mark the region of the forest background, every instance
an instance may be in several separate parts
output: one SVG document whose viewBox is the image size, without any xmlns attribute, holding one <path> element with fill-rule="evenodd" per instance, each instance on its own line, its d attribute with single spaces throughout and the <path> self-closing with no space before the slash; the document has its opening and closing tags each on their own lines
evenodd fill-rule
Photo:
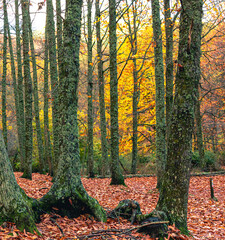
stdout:
<svg viewBox="0 0 225 240">
<path fill-rule="evenodd" d="M 166 0 L 162 3 L 156 0 L 151 0 L 151 7 L 147 1 L 118 1 L 110 0 L 108 5 L 97 0 L 84 2 L 74 0 L 68 1 L 64 15 L 58 0 L 54 9 L 51 0 L 35 3 L 25 0 L 12 2 L 4 0 L 2 6 L 4 19 L 2 41 L 2 120 L 3 138 L 0 134 L 0 174 L 2 181 L 0 188 L 1 217 L 0 223 L 6 221 L 15 222 L 20 230 L 38 231 L 34 223 L 43 212 L 48 212 L 56 207 L 61 215 L 75 217 L 83 213 L 92 213 L 98 220 L 106 221 L 106 213 L 96 200 L 88 196 L 81 182 L 80 173 L 93 177 L 97 175 L 107 176 L 111 171 L 111 185 L 125 185 L 124 178 L 121 172 L 121 166 L 124 173 L 157 173 L 157 187 L 160 194 L 156 209 L 150 215 L 155 214 L 159 220 L 166 219 L 175 224 L 182 232 L 187 233 L 187 210 L 190 170 L 190 165 L 204 171 L 218 170 L 224 163 L 224 96 L 223 51 L 224 3 L 216 1 L 205 1 L 202 14 L 202 0 L 196 0 L 175 2 Z M 17 184 L 11 168 L 6 149 L 11 157 L 11 162 L 15 171 L 23 171 L 22 178 L 32 179 L 32 172 L 48 173 L 53 176 L 53 184 L 49 192 L 39 200 L 29 198 Z M 30 6 L 37 6 L 37 15 L 46 6 L 46 27 L 43 35 L 32 30 Z M 135 217 L 140 222 L 142 213 Z M 13 13 L 8 20 L 8 10 Z M 80 47 L 80 31 L 82 34 Z"/>
</svg>

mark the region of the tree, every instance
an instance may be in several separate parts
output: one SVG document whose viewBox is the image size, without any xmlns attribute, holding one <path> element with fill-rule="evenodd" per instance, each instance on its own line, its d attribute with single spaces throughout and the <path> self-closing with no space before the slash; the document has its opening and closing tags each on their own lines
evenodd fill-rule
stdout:
<svg viewBox="0 0 225 240">
<path fill-rule="evenodd" d="M 113 185 L 124 184 L 124 180 L 119 164 L 119 134 L 118 129 L 119 131 L 118 120 L 118 92 L 117 85 L 118 87 L 117 70 L 117 47 L 116 24 L 116 1 L 114 0 L 109 0 L 109 39 L 110 61 L 110 106 L 111 136 L 111 175 L 112 173 L 111 184 Z"/>
<path fill-rule="evenodd" d="M 57 54 L 58 60 L 58 67 L 59 77 L 61 73 L 61 64 L 62 60 L 61 60 L 63 56 L 63 51 L 62 53 L 63 48 L 62 31 L 62 19 L 61 12 L 62 14 L 61 7 L 61 0 L 56 0 L 56 10 L 57 32 L 57 50 L 58 56 Z"/>
<path fill-rule="evenodd" d="M 202 28 L 202 10 L 203 0 L 183 0 L 180 19 L 179 36 L 179 41 L 178 64 L 176 78 L 176 84 L 174 102 L 168 138 L 168 149 L 165 173 L 161 186 L 159 200 L 157 204 L 157 209 L 165 212 L 171 222 L 184 231 L 187 231 L 187 213 L 188 195 L 190 175 L 190 169 L 192 154 L 191 142 L 194 125 L 194 109 L 197 93 L 198 84 L 200 77 L 201 38 Z"/>
<path fill-rule="evenodd" d="M 174 79 L 173 73 L 174 69 L 173 68 L 173 27 L 174 23 L 171 19 L 171 15 L 170 0 L 164 0 L 165 23 L 166 41 L 166 135 L 168 135 L 168 131 L 170 122 L 170 116 L 172 112 L 173 96 L 173 77 Z"/>
<path fill-rule="evenodd" d="M 32 26 L 30 16 L 29 14 L 29 38 L 31 53 L 32 62 L 33 78 L 32 77 L 33 83 L 33 99 L 34 99 L 33 103 L 35 115 L 36 131 L 37 137 L 38 153 L 40 168 L 40 172 L 44 172 L 45 170 L 44 154 L 43 141 L 42 137 L 40 120 L 39 107 L 39 102 L 38 85 L 38 81 L 37 66 L 36 62 L 35 49 L 33 39 Z"/>
<path fill-rule="evenodd" d="M 20 153 L 21 163 L 22 167 L 25 160 L 25 138 L 24 134 L 25 130 L 24 108 L 24 86 L 23 82 L 22 65 L 21 51 L 21 47 L 20 38 L 21 40 L 19 21 L 19 7 L 18 0 L 15 0 L 15 11 L 16 31 L 16 43 L 17 55 L 16 53 L 17 59 L 17 77 L 18 97 L 18 110 L 19 108 L 17 123 L 18 121 L 18 136 Z"/>
<path fill-rule="evenodd" d="M 203 143 L 202 126 L 202 118 L 200 108 L 200 103 L 201 103 L 199 95 L 199 86 L 196 93 L 197 101 L 196 99 L 195 112 L 196 130 L 197 140 L 197 144 L 199 155 L 201 166 L 204 170 L 205 164 L 204 158 L 205 154 Z"/>
<path fill-rule="evenodd" d="M 44 211 L 51 210 L 53 206 L 58 208 L 60 213 L 74 217 L 84 212 L 88 212 L 94 215 L 99 220 L 106 221 L 106 213 L 96 200 L 90 197 L 85 190 L 82 184 L 80 176 L 80 166 L 78 136 L 77 109 L 77 91 L 79 75 L 79 59 L 80 37 L 81 13 L 82 1 L 74 0 L 69 0 L 66 6 L 66 17 L 64 23 L 64 58 L 62 64 L 62 72 L 64 77 L 62 80 L 61 95 L 62 118 L 60 119 L 62 126 L 62 142 L 58 167 L 54 182 L 50 190 L 42 199 L 38 200 L 28 198 L 24 192 L 17 184 L 5 148 L 4 141 L 0 132 L 0 177 L 1 181 L 0 190 L 0 222 L 9 221 L 15 222 L 20 230 L 26 229 L 29 232 L 38 231 L 34 223 L 38 216 Z"/>
<path fill-rule="evenodd" d="M 130 155 L 132 148 L 132 164 L 134 168 L 137 155 L 142 156 L 152 151 L 155 147 L 154 141 L 155 135 L 155 85 L 152 72 L 154 71 L 153 65 L 153 37 L 152 28 L 149 23 L 149 17 L 148 4 L 144 4 L 140 1 L 136 2 L 132 1 L 130 4 L 127 0 L 125 9 L 123 7 L 119 8 L 119 12 L 124 13 L 122 19 L 118 24 L 119 46 L 117 56 L 118 66 L 117 68 L 119 73 L 118 82 L 119 114 L 119 120 L 122 124 L 119 125 L 120 143 L 120 152 L 124 155 Z M 108 96 L 107 92 L 106 90 L 106 96 Z"/>
<path fill-rule="evenodd" d="M 158 0 L 151 0 L 152 5 L 153 27 L 154 42 L 155 44 L 154 49 L 155 71 L 156 93 L 156 140 L 155 138 L 156 144 L 156 155 L 157 177 L 157 187 L 160 188 L 165 167 L 166 155 L 166 147 L 165 136 L 166 132 L 165 125 L 165 118 L 164 95 L 164 68 L 163 64 L 162 45 L 162 36 L 160 16 L 160 8 Z"/>
<path fill-rule="evenodd" d="M 11 74 L 12 75 L 13 83 L 14 99 L 15 103 L 16 117 L 17 130 L 19 141 L 20 144 L 21 142 L 22 129 L 20 112 L 19 105 L 19 98 L 17 81 L 16 74 L 15 63 L 14 59 L 13 46 L 11 36 L 8 19 L 7 12 L 7 7 L 5 10 L 5 22 L 7 30 L 9 47 L 10 55 Z M 23 155 L 21 152 L 21 161 L 23 164 Z M 22 147 L 21 151 L 23 151 L 24 147 Z"/>
<path fill-rule="evenodd" d="M 133 32 L 132 34 L 130 29 L 131 37 L 130 36 L 131 40 L 130 39 L 131 44 L 131 48 L 133 56 L 133 88 L 134 86 L 133 95 L 133 135 L 132 140 L 133 144 L 132 149 L 132 165 L 131 172 L 136 175 L 136 170 L 138 150 L 137 144 L 138 138 L 138 102 L 139 94 L 138 79 L 137 60 L 135 56 L 137 53 L 137 48 L 138 44 L 137 39 L 137 24 L 136 20 L 137 16 L 137 1 L 136 1 L 132 3 L 133 17 Z M 131 29 L 131 26 L 128 28 Z"/>
<path fill-rule="evenodd" d="M 126 9 L 119 9 L 122 14 L 123 21 L 118 25 L 121 33 L 124 34 L 124 39 L 120 47 L 118 54 L 120 56 L 118 61 L 122 63 L 125 62 L 119 75 L 119 87 L 120 89 L 120 84 L 124 81 L 124 85 L 129 86 L 128 81 L 129 83 L 128 77 L 130 77 L 130 73 L 126 74 L 126 70 L 128 72 L 132 71 L 132 88 L 126 93 L 128 94 L 123 93 L 124 99 L 129 99 L 130 91 L 132 91 L 132 108 L 131 106 L 132 113 L 130 114 L 125 112 L 122 108 L 124 107 L 126 108 L 120 96 L 120 91 L 119 93 L 120 103 L 119 108 L 122 113 L 123 111 L 124 118 L 132 114 L 132 156 L 131 173 L 135 174 L 137 165 L 138 155 L 138 137 L 140 137 L 140 113 L 139 115 L 140 107 L 140 102 L 141 96 L 140 92 L 142 80 L 144 75 L 148 75 L 148 71 L 145 71 L 149 68 L 144 64 L 148 58 L 147 53 L 152 43 L 143 44 L 143 40 L 141 36 L 141 31 L 145 24 L 146 24 L 145 19 L 147 13 L 146 9 L 148 5 L 143 5 L 143 2 L 133 1 L 130 3 L 126 0 Z M 126 129 L 125 123 L 123 120 L 123 128 Z M 123 139 L 120 144 L 123 148 Z M 127 30 L 124 26 L 124 23 L 127 25 Z M 130 47 L 127 46 L 129 41 Z M 148 35 L 148 40 L 151 39 Z M 147 48 L 145 50 L 143 46 Z M 143 69 L 145 65 L 146 69 Z M 126 76 L 124 80 L 124 74 Z M 121 69 L 120 65 L 118 68 Z M 147 28 L 145 25 L 145 29 Z"/>
<path fill-rule="evenodd" d="M 89 177 L 94 177 L 94 168 L 93 149 L 93 95 L 92 91 L 93 89 L 93 72 L 92 51 L 93 47 L 92 40 L 92 2 L 94 1 L 89 0 L 87 1 L 88 7 L 88 86 L 87 90 L 88 102 L 88 134 L 87 138 L 88 148 L 88 167 Z"/>
<path fill-rule="evenodd" d="M 50 136 L 49 123 L 49 115 L 48 117 L 49 109 L 49 96 L 48 98 L 49 90 L 49 82 L 48 84 L 49 76 L 49 61 L 48 54 L 49 56 L 48 41 L 48 24 L 46 24 L 45 33 L 45 43 L 44 62 L 44 157 L 45 155 L 44 160 L 48 162 L 49 172 L 52 176 L 53 174 L 53 158 L 52 153 Z M 47 17 L 46 15 L 46 19 L 47 21 Z"/>
<path fill-rule="evenodd" d="M 22 177 L 30 179 L 32 179 L 32 160 L 33 142 L 33 138 L 32 117 L 32 82 L 30 74 L 30 69 L 29 48 L 29 4 L 28 0 L 23 0 L 21 1 L 22 7 L 22 14 L 23 22 L 22 27 L 23 31 L 22 35 L 23 39 L 23 61 L 24 73 L 25 99 L 25 160 L 23 165 L 24 173 Z"/>
<path fill-rule="evenodd" d="M 6 2 L 5 0 L 3 1 L 4 13 L 4 33 L 3 52 L 3 66 L 2 85 L 2 117 L 3 135 L 4 139 L 6 148 L 7 148 L 7 123 L 6 104 L 6 85 L 7 67 L 7 20 L 7 7 Z"/>
<path fill-rule="evenodd" d="M 98 77 L 99 97 L 100 118 L 101 141 L 101 145 L 102 165 L 102 174 L 104 177 L 107 172 L 108 156 L 108 145 L 106 137 L 107 136 L 106 125 L 105 107 L 104 80 L 103 66 L 102 49 L 101 27 L 101 22 L 100 20 L 101 16 L 100 11 L 99 0 L 96 0 L 96 29 L 97 47 Z"/>
<path fill-rule="evenodd" d="M 61 79 L 60 94 L 60 111 L 62 112 L 60 121 L 61 127 L 61 132 L 62 144 L 61 144 L 59 161 L 54 183 L 49 192 L 40 200 L 41 206 L 45 209 L 50 209 L 53 205 L 58 206 L 73 215 L 76 215 L 82 212 L 82 206 L 84 206 L 86 211 L 88 210 L 100 220 L 105 220 L 106 216 L 104 211 L 100 206 L 96 200 L 88 196 L 82 184 L 80 176 L 80 158 L 79 151 L 78 128 L 77 114 L 78 100 L 78 93 L 77 91 L 79 75 L 79 59 L 80 37 L 81 13 L 82 1 L 75 0 L 67 1 L 66 12 L 66 18 L 64 22 L 64 56 L 62 64 L 62 71 L 63 79 Z"/>
<path fill-rule="evenodd" d="M 47 40 L 48 40 L 49 58 L 50 69 L 51 89 L 52 111 L 53 136 L 53 140 L 54 144 L 53 149 L 54 150 L 53 173 L 55 174 L 57 169 L 59 153 L 59 137 L 60 131 L 59 122 L 59 101 L 58 97 L 59 87 L 58 77 L 57 64 L 56 49 L 55 30 L 55 26 L 53 9 L 52 0 L 47 0 L 47 20 L 46 22 L 48 31 L 48 35 Z"/>
<path fill-rule="evenodd" d="M 18 230 L 19 228 L 22 232 L 25 228 L 28 231 L 33 232 L 34 230 L 38 232 L 34 222 L 34 213 L 31 206 L 34 200 L 29 199 L 23 190 L 19 186 L 16 181 L 6 150 L 3 138 L 1 131 L 0 132 L 0 177 L 1 181 L 0 190 L 0 224 L 6 221 L 8 221 L 16 223 Z"/>
</svg>

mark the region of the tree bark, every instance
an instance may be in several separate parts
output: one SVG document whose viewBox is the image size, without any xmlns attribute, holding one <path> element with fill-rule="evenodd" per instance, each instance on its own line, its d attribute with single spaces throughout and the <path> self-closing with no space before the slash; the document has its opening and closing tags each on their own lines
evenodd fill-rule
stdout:
<svg viewBox="0 0 225 240">
<path fill-rule="evenodd" d="M 22 14 L 23 22 L 22 26 L 23 32 L 22 34 L 23 38 L 23 62 L 24 72 L 25 100 L 25 154 L 24 169 L 24 173 L 22 177 L 30 179 L 32 179 L 32 160 L 33 142 L 33 138 L 32 117 L 32 82 L 30 74 L 30 69 L 29 48 L 29 1 L 27 0 L 21 0 L 22 8 Z"/>
<path fill-rule="evenodd" d="M 159 0 L 151 0 L 152 5 L 153 27 L 154 42 L 155 44 L 154 50 L 155 70 L 156 95 L 156 137 L 156 155 L 157 177 L 157 187 L 160 188 L 165 169 L 166 155 L 166 145 L 165 138 L 166 130 L 165 121 L 164 86 L 164 68 L 163 64 L 162 45 L 162 33 L 161 28 L 160 11 Z"/>
<path fill-rule="evenodd" d="M 136 1 L 132 3 L 133 15 L 133 34 L 131 28 L 132 27 L 129 27 L 131 35 L 133 38 L 131 36 L 131 48 L 133 56 L 133 105 L 133 124 L 132 151 L 132 165 L 131 172 L 132 174 L 136 174 L 137 161 L 138 153 L 137 140 L 138 142 L 138 105 L 139 91 L 138 80 L 137 61 L 136 56 L 138 48 L 137 37 L 137 29 L 136 22 L 137 12 Z"/>
<path fill-rule="evenodd" d="M 62 127 L 61 144 L 59 161 L 56 175 L 55 176 L 54 182 L 50 190 L 40 201 L 41 208 L 45 210 L 50 210 L 52 206 L 57 207 L 60 211 L 61 214 L 71 216 L 77 216 L 81 213 L 86 212 L 92 213 L 98 220 L 104 221 L 106 220 L 106 216 L 105 212 L 95 199 L 90 197 L 85 190 L 82 184 L 80 176 L 80 156 L 79 151 L 78 128 L 77 114 L 78 102 L 78 96 L 77 92 L 79 76 L 79 59 L 80 39 L 81 15 L 82 1 L 75 0 L 67 1 L 66 12 L 66 18 L 64 22 L 64 56 L 62 64 L 62 71 L 64 78 L 61 79 L 60 96 L 60 106 L 61 116 L 60 123 Z"/>
<path fill-rule="evenodd" d="M 91 0 L 87 0 L 88 8 L 88 86 L 87 90 L 88 102 L 88 135 L 87 139 L 88 145 L 88 169 L 89 177 L 93 178 L 95 174 L 94 173 L 94 168 L 93 149 L 93 91 L 92 93 L 93 87 L 93 75 L 92 50 L 93 46 L 92 45 L 92 4 Z"/>
<path fill-rule="evenodd" d="M 205 155 L 203 143 L 202 126 L 202 119 L 200 109 L 199 89 L 199 87 L 198 86 L 197 93 L 197 99 L 195 107 L 195 114 L 196 126 L 197 144 L 200 160 L 201 166 L 203 170 L 205 166 L 205 161 L 204 159 Z"/>
<path fill-rule="evenodd" d="M 110 71 L 110 115 L 111 127 L 110 125 L 111 131 L 111 175 L 112 173 L 111 180 L 111 184 L 114 185 L 120 185 L 120 184 L 124 185 L 124 178 L 121 171 L 119 164 L 119 137 L 118 114 L 118 90 L 117 67 L 117 46 L 116 23 L 116 0 L 109 0 L 109 39 L 110 61 L 110 67 L 109 65 Z"/>
<path fill-rule="evenodd" d="M 169 128 L 170 122 L 170 118 L 172 113 L 173 97 L 173 77 L 174 79 L 173 72 L 174 71 L 173 64 L 173 28 L 174 24 L 171 19 L 171 15 L 170 0 L 164 0 L 165 23 L 166 41 L 166 138 L 168 135 Z"/>
<path fill-rule="evenodd" d="M 10 56 L 11 73 L 13 81 L 14 100 L 15 102 L 16 117 L 17 131 L 18 135 L 19 143 L 21 143 L 21 135 L 23 134 L 22 129 L 20 112 L 19 105 L 19 98 L 17 82 L 16 75 L 16 71 L 14 57 L 12 41 L 11 36 L 8 19 L 7 10 L 6 8 L 6 25 L 7 29 L 9 46 Z M 22 147 L 23 149 L 25 148 L 23 147 Z M 23 158 L 20 159 L 23 160 Z M 21 147 L 20 150 L 21 152 Z M 23 162 L 22 160 L 21 163 Z M 21 155 L 22 157 L 22 154 Z"/>
<path fill-rule="evenodd" d="M 7 36 L 7 7 L 6 2 L 7 1 L 3 0 L 4 16 L 4 32 L 3 51 L 3 65 L 2 84 L 2 120 L 3 136 L 5 143 L 6 149 L 7 147 L 7 123 L 6 104 L 6 85 L 7 67 L 7 41 L 8 43 Z"/>
<path fill-rule="evenodd" d="M 44 64 L 44 150 L 44 158 L 46 162 L 47 160 L 48 165 L 48 169 L 51 176 L 53 175 L 53 160 L 51 142 L 50 138 L 49 119 L 49 94 L 49 82 L 48 84 L 49 76 L 49 61 L 48 56 L 49 52 L 48 45 L 48 26 L 46 23 L 45 34 L 45 45 Z"/>
<path fill-rule="evenodd" d="M 100 13 L 99 0 L 96 0 L 96 27 L 97 47 L 98 68 L 98 76 L 99 96 L 100 117 L 101 141 L 102 165 L 102 175 L 105 176 L 108 172 L 108 161 L 109 163 L 108 156 L 108 145 L 106 137 L 107 137 L 106 124 L 105 108 L 104 83 L 103 63 L 102 54 L 102 45 L 101 30 L 101 26 L 100 17 L 101 17 Z"/>
<path fill-rule="evenodd" d="M 57 25 L 56 23 L 57 29 L 57 50 L 58 56 L 57 54 L 58 62 L 58 69 L 59 75 L 58 73 L 59 77 L 61 73 L 61 65 L 63 54 L 63 48 L 62 31 L 62 18 L 61 13 L 62 15 L 61 6 L 61 0 L 56 0 L 56 17 Z"/>
<path fill-rule="evenodd" d="M 180 21 L 179 36 L 179 43 L 178 62 L 176 78 L 176 83 L 174 103 L 171 121 L 170 131 L 168 137 L 168 149 L 165 173 L 160 190 L 159 200 L 157 205 L 157 209 L 163 211 L 167 214 L 169 220 L 184 232 L 187 232 L 187 212 L 188 196 L 192 150 L 191 143 L 194 125 L 194 107 L 196 99 L 197 89 L 200 77 L 201 38 L 202 28 L 202 0 L 183 0 Z"/>
<path fill-rule="evenodd" d="M 34 213 L 32 210 L 32 202 L 35 201 L 28 198 L 25 193 L 18 185 L 15 178 L 6 150 L 3 138 L 1 131 L 0 132 L 0 190 L 0 224 L 6 221 L 8 221 L 16 223 L 18 229 L 22 231 L 25 229 L 30 232 L 38 231 L 35 225 L 34 219 L 35 219 Z"/>
<path fill-rule="evenodd" d="M 18 135 L 20 154 L 20 158 L 22 169 L 24 164 L 25 158 L 25 136 L 24 138 L 25 128 L 24 109 L 24 87 L 22 69 L 21 49 L 21 45 L 20 40 L 21 36 L 20 34 L 19 15 L 19 7 L 18 0 L 15 0 L 15 11 L 16 31 L 16 38 L 17 58 L 17 78 L 18 98 L 18 103 L 19 113 L 17 121 L 18 123 Z"/>
<path fill-rule="evenodd" d="M 50 68 L 51 90 L 52 110 L 52 114 L 53 136 L 53 140 L 54 144 L 53 148 L 54 152 L 53 173 L 55 176 L 57 169 L 57 167 L 59 159 L 58 160 L 59 154 L 59 137 L 60 133 L 59 118 L 59 101 L 58 97 L 59 91 L 59 85 L 58 78 L 57 63 L 56 58 L 57 60 L 56 51 L 55 29 L 55 26 L 52 1 L 52 0 L 47 0 L 47 22 L 48 34 L 47 41 L 48 39 L 49 57 Z"/>
</svg>

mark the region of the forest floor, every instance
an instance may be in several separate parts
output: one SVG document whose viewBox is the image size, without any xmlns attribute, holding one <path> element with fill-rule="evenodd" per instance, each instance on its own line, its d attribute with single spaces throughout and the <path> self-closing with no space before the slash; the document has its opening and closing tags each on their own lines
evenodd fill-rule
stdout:
<svg viewBox="0 0 225 240">
<path fill-rule="evenodd" d="M 215 240 L 225 239 L 225 175 L 213 176 L 214 189 L 215 195 L 218 201 L 211 200 L 210 195 L 209 177 L 191 177 L 188 206 L 188 227 L 193 237 L 185 238 L 175 238 L 176 229 L 172 229 L 173 235 L 168 239 L 217 239 Z M 17 230 L 14 224 L 10 223 L 4 224 L 4 228 L 0 226 L 0 239 L 42 239 L 46 240 L 71 239 L 85 239 L 81 236 L 91 234 L 91 232 L 100 233 L 100 230 L 115 229 L 128 229 L 134 227 L 128 221 L 121 218 L 117 219 L 110 219 L 105 223 L 98 222 L 91 218 L 87 215 L 83 215 L 77 218 L 72 219 L 60 217 L 53 221 L 51 214 L 44 214 L 40 223 L 37 224 L 38 230 L 42 233 L 42 237 L 25 232 L 22 233 Z M 138 201 L 141 207 L 142 213 L 149 213 L 155 208 L 158 198 L 158 192 L 156 188 L 156 177 L 135 177 L 125 179 L 127 187 L 123 186 L 110 186 L 110 179 L 93 179 L 81 178 L 84 186 L 90 195 L 98 200 L 101 205 L 107 210 L 111 210 L 115 208 L 121 200 L 128 199 L 132 199 Z M 28 196 L 35 198 L 40 198 L 48 191 L 52 184 L 50 176 L 34 173 L 32 181 L 20 178 L 22 173 L 15 172 L 15 175 L 19 184 L 25 191 Z M 93 238 L 90 236 L 86 239 L 151 239 L 150 237 L 134 231 L 129 233 L 134 237 L 122 235 L 118 232 L 111 232 L 111 234 L 104 238 L 97 236 Z"/>
</svg>

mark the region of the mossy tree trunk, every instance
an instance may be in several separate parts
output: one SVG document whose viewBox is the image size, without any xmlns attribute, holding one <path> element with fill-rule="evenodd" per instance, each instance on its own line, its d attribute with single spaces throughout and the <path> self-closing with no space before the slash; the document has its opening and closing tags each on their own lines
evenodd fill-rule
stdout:
<svg viewBox="0 0 225 240">
<path fill-rule="evenodd" d="M 22 133 L 21 123 L 21 119 L 19 106 L 18 89 L 17 84 L 16 71 L 14 57 L 12 41 L 11 36 L 8 19 L 7 13 L 7 9 L 5 9 L 6 16 L 6 20 L 5 21 L 7 29 L 9 46 L 10 56 L 11 73 L 13 81 L 14 100 L 15 102 L 16 118 L 17 130 L 19 142 L 20 142 L 20 139 L 23 132 Z M 22 160 L 24 158 L 20 159 Z M 22 156 L 22 154 L 20 155 Z"/>
<path fill-rule="evenodd" d="M 195 107 L 195 114 L 196 126 L 197 144 L 200 159 L 201 167 L 204 168 L 205 166 L 205 159 L 204 161 L 205 153 L 203 143 L 202 126 L 202 118 L 200 108 L 199 90 L 199 88 L 198 86 L 197 93 L 197 99 Z"/>
<path fill-rule="evenodd" d="M 105 107 L 104 80 L 103 66 L 102 49 L 101 26 L 100 18 L 101 16 L 100 11 L 99 0 L 96 0 L 96 27 L 97 47 L 98 68 L 98 76 L 99 96 L 100 117 L 101 141 L 102 165 L 102 175 L 105 176 L 108 171 L 108 161 L 109 163 L 108 156 L 108 147 L 106 125 Z"/>
<path fill-rule="evenodd" d="M 50 68 L 51 90 L 52 110 L 52 114 L 53 136 L 53 140 L 54 144 L 53 148 L 54 152 L 53 173 L 55 176 L 59 159 L 59 136 L 60 132 L 59 121 L 59 101 L 58 97 L 59 89 L 58 75 L 57 66 L 56 43 L 55 32 L 55 25 L 53 7 L 52 0 L 47 0 L 47 22 L 46 22 L 48 30 L 48 34 L 47 41 L 48 39 L 49 57 Z"/>
<path fill-rule="evenodd" d="M 170 0 L 164 0 L 165 23 L 166 41 L 166 137 L 168 134 L 169 126 L 170 122 L 170 118 L 172 113 L 173 97 L 173 81 L 174 77 L 173 72 L 174 71 L 173 64 L 173 22 L 171 18 L 171 13 Z"/>
<path fill-rule="evenodd" d="M 92 2 L 93 1 L 89 0 L 87 1 L 88 7 L 88 86 L 87 90 L 88 102 L 88 135 L 87 139 L 88 145 L 88 171 L 89 177 L 93 178 L 95 174 L 94 173 L 94 168 L 93 149 L 93 74 L 92 51 L 93 47 L 92 42 Z"/>
<path fill-rule="evenodd" d="M 49 96 L 49 82 L 48 84 L 49 78 L 49 65 L 48 52 L 49 54 L 48 47 L 48 39 L 47 41 L 48 33 L 48 27 L 46 23 L 45 32 L 45 44 L 44 63 L 44 156 L 45 162 L 46 160 L 48 164 L 48 168 L 50 175 L 53 175 L 53 160 L 51 144 L 50 136 L 49 123 Z"/>
<path fill-rule="evenodd" d="M 2 84 L 2 121 L 3 135 L 6 147 L 7 149 L 7 122 L 6 105 L 6 85 L 7 67 L 7 41 L 8 43 L 7 36 L 7 7 L 6 2 L 7 1 L 3 0 L 4 16 L 4 31 L 3 50 L 3 65 Z"/>
<path fill-rule="evenodd" d="M 33 99 L 34 99 L 33 103 L 35 116 L 36 130 L 37 138 L 38 152 L 40 168 L 40 172 L 45 172 L 45 168 L 44 155 L 44 145 L 42 137 L 41 126 L 40 121 L 39 108 L 40 110 L 39 103 L 38 84 L 38 79 L 37 68 L 35 52 L 34 44 L 33 39 L 32 26 L 30 16 L 29 14 L 29 38 L 31 53 L 32 62 L 33 78 Z"/>
<path fill-rule="evenodd" d="M 80 176 L 80 156 L 79 151 L 78 128 L 77 114 L 78 102 L 78 96 L 79 64 L 80 34 L 82 1 L 78 0 L 68 0 L 66 8 L 66 17 L 64 23 L 64 56 L 62 66 L 63 79 L 61 79 L 60 96 L 60 111 L 62 112 L 60 121 L 61 127 L 61 143 L 60 154 L 58 166 L 54 182 L 50 190 L 40 201 L 41 207 L 46 210 L 51 209 L 52 205 L 60 209 L 60 213 L 72 216 L 78 216 L 81 212 L 87 212 L 91 213 L 99 220 L 104 221 L 107 219 L 104 211 L 97 201 L 89 196 L 83 187 Z M 84 211 L 82 209 L 84 206 Z"/>
<path fill-rule="evenodd" d="M 1 131 L 0 132 L 0 190 L 0 224 L 6 221 L 12 222 L 16 223 L 18 229 L 22 231 L 25 229 L 30 232 L 34 231 L 38 232 L 37 227 L 36 229 L 34 218 L 35 220 L 35 215 L 32 209 L 32 204 L 34 200 L 29 199 L 24 192 L 18 185 L 15 178 L 6 150 L 3 138 Z"/>
<path fill-rule="evenodd" d="M 30 74 L 30 66 L 29 45 L 29 1 L 27 0 L 21 0 L 22 8 L 22 17 L 23 21 L 22 26 L 23 31 L 22 35 L 23 39 L 23 62 L 24 72 L 25 100 L 25 159 L 23 169 L 24 167 L 24 173 L 22 177 L 30 179 L 32 179 L 32 160 L 33 142 L 33 138 L 32 117 L 32 82 Z"/>
<path fill-rule="evenodd" d="M 59 75 L 58 73 L 59 77 L 61 73 L 61 64 L 63 56 L 63 47 L 62 30 L 62 18 L 61 13 L 62 15 L 61 4 L 61 0 L 56 0 L 56 18 L 57 34 L 57 51 L 58 65 L 58 69 Z M 60 79 L 59 80 L 60 82 Z"/>
<path fill-rule="evenodd" d="M 22 70 L 22 66 L 21 47 L 21 41 L 20 43 L 21 36 L 20 32 L 19 15 L 19 5 L 18 0 L 15 0 L 15 11 L 16 31 L 16 41 L 17 55 L 16 53 L 17 59 L 17 78 L 18 98 L 18 103 L 19 113 L 17 121 L 18 133 L 18 137 L 20 153 L 20 158 L 22 169 L 25 159 L 25 138 L 24 134 L 25 130 L 24 108 L 24 87 Z"/>
<path fill-rule="evenodd" d="M 157 209 L 165 212 L 167 215 L 171 223 L 175 223 L 176 226 L 184 231 L 187 231 L 187 212 L 188 196 L 190 173 L 190 167 L 192 154 L 191 153 L 192 148 L 191 143 L 194 125 L 194 107 L 196 99 L 198 85 L 200 77 L 201 38 L 202 28 L 202 0 L 183 0 L 180 22 L 179 33 L 179 40 L 178 67 L 176 77 L 176 84 L 173 111 L 172 113 L 170 131 L 168 137 L 168 149 L 165 173 L 160 190 L 159 200 L 157 205 Z"/>
<path fill-rule="evenodd" d="M 110 115 L 111 127 L 110 125 L 111 131 L 111 175 L 112 173 L 111 180 L 111 184 L 114 185 L 124 184 L 124 178 L 121 172 L 119 161 L 119 137 L 118 114 L 118 90 L 117 67 L 117 41 L 116 28 L 117 24 L 116 19 L 116 0 L 109 0 L 109 39 L 110 61 L 110 67 L 109 65 L 110 71 Z"/>
<path fill-rule="evenodd" d="M 164 86 L 164 68 L 163 64 L 162 43 L 162 33 L 161 28 L 160 11 L 159 0 L 151 0 L 152 6 L 153 28 L 154 41 L 155 43 L 154 51 L 155 69 L 156 96 L 156 141 L 156 154 L 157 176 L 157 187 L 160 188 L 161 183 L 165 168 L 166 156 L 166 145 L 165 138 L 166 130 L 165 121 Z"/>
</svg>

